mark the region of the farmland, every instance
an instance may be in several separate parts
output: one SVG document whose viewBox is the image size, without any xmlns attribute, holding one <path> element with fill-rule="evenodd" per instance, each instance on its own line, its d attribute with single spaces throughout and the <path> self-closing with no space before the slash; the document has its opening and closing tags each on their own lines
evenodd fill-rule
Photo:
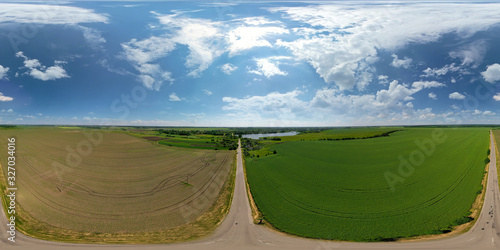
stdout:
<svg viewBox="0 0 500 250">
<path fill-rule="evenodd" d="M 272 151 L 276 150 L 277 154 L 259 158 L 245 157 L 248 182 L 255 202 L 265 220 L 279 230 L 304 237 L 356 241 L 384 241 L 420 235 L 445 233 L 450 231 L 453 226 L 470 221 L 470 208 L 481 188 L 481 181 L 483 176 L 489 141 L 487 128 L 407 128 L 389 136 L 362 140 L 318 141 L 293 141 L 270 145 L 267 150 Z"/>
<path fill-rule="evenodd" d="M 493 130 L 493 134 L 495 138 L 495 140 L 497 144 L 497 146 L 496 151 L 498 152 L 493 152 L 491 153 L 496 153 L 497 155 L 497 166 L 500 170 L 500 157 L 498 153 L 499 153 L 498 146 L 498 142 L 500 142 L 500 130 Z M 500 178 L 500 171 L 498 171 L 498 174 Z M 499 182 L 499 186 L 500 188 L 500 184 Z"/>
<path fill-rule="evenodd" d="M 343 140 L 364 139 L 388 136 L 392 133 L 405 129 L 402 127 L 343 127 L 341 128 L 330 128 L 301 130 L 303 131 L 299 134 L 294 136 L 268 137 L 264 137 L 259 140 L 243 139 L 244 155 L 251 157 L 259 157 L 274 154 L 274 150 L 270 150 L 270 146 L 284 142 L 297 141 L 334 141 Z"/>
<path fill-rule="evenodd" d="M 131 135 L 165 146 L 198 149 L 223 150 L 236 150 L 237 146 L 237 137 L 232 135 L 232 133 L 227 128 L 219 129 L 200 128 L 198 131 L 193 128 L 175 128 L 165 129 L 133 129 L 127 128 L 126 131 Z"/>
<path fill-rule="evenodd" d="M 23 127 L 25 128 L 0 130 L 0 141 L 6 142 L 8 137 L 15 137 L 17 148 L 16 156 L 18 195 L 18 229 L 26 234 L 44 239 L 73 242 L 115 242 L 119 243 L 160 242 L 180 241 L 202 236 L 213 230 L 228 210 L 232 184 L 229 180 L 234 166 L 234 151 L 202 150 L 160 146 L 122 132 L 113 131 L 91 130 L 85 128 Z M 6 166 L 6 143 L 2 143 L 0 154 L 2 166 Z M 6 168 L 2 167 L 3 173 L 6 176 Z"/>
</svg>

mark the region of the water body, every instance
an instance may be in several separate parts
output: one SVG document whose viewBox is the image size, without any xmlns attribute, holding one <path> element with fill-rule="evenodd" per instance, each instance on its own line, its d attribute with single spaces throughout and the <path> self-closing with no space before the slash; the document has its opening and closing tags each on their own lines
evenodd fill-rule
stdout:
<svg viewBox="0 0 500 250">
<path fill-rule="evenodd" d="M 298 134 L 298 132 L 292 131 L 290 132 L 280 133 L 276 133 L 258 134 L 248 134 L 242 135 L 243 138 L 258 139 L 262 138 L 263 137 L 276 137 L 289 136 L 293 136 Z"/>
</svg>

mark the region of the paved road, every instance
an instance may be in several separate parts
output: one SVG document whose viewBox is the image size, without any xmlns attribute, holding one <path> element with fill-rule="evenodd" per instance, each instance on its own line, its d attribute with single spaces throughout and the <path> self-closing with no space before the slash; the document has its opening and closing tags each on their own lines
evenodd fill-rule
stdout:
<svg viewBox="0 0 500 250">
<path fill-rule="evenodd" d="M 238 149 L 237 160 L 237 170 L 234 196 L 229 213 L 223 222 L 217 229 L 212 236 L 192 242 L 166 245 L 94 245 L 59 243 L 39 240 L 18 234 L 17 241 L 14 245 L 7 242 L 5 230 L 6 221 L 5 216 L 0 216 L 0 249 L 33 249 L 42 250 L 77 249 L 102 249 L 106 250 L 113 249 L 123 249 L 130 250 L 135 249 L 158 250 L 162 249 L 173 250 L 195 249 L 200 250 L 233 249 L 264 249 L 303 249 L 320 250 L 343 249 L 475 249 L 479 250 L 500 249 L 500 220 L 498 216 L 500 212 L 500 195 L 497 176 L 495 146 L 491 135 L 491 161 L 486 194 L 483 209 L 477 222 L 469 232 L 457 236 L 439 240 L 425 241 L 406 243 L 368 243 L 334 242 L 306 239 L 282 234 L 252 223 L 250 208 L 245 186 L 245 182 L 242 163 L 241 144 Z"/>
</svg>

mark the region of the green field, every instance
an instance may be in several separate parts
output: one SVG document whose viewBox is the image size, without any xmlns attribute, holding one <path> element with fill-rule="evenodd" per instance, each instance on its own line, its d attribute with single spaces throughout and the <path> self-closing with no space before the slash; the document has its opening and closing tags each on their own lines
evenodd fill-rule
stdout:
<svg viewBox="0 0 500 250">
<path fill-rule="evenodd" d="M 343 128 L 336 128 L 327 130 L 317 133 L 304 133 L 294 136 L 285 136 L 281 137 L 281 141 L 300 141 L 323 140 L 331 140 L 354 139 L 361 139 L 382 136 L 386 133 L 390 133 L 404 128 L 399 127 L 345 127 Z"/>
<path fill-rule="evenodd" d="M 492 152 L 492 153 L 496 153 L 497 165 L 497 171 L 498 177 L 500 180 L 500 155 L 498 154 L 500 151 L 500 149 L 498 148 L 500 144 L 500 130 L 493 130 L 493 134 L 495 138 L 496 148 L 496 152 Z M 499 182 L 499 186 L 500 188 L 500 184 Z"/>
<path fill-rule="evenodd" d="M 0 130 L 0 157 L 3 175 L 7 177 L 7 138 L 16 137 L 16 187 L 18 187 L 16 217 L 18 230 L 31 236 L 44 239 L 73 242 L 83 242 L 152 243 L 180 241 L 207 235 L 222 219 L 228 208 L 231 192 L 228 177 L 234 166 L 235 152 L 230 150 L 220 151 L 191 149 L 161 146 L 127 134 L 123 132 L 98 130 L 45 127 Z M 221 198 L 222 190 L 230 195 Z M 3 187 L 6 179 L 2 177 Z"/>
<path fill-rule="evenodd" d="M 392 240 L 419 235 L 448 232 L 452 226 L 469 221 L 468 217 L 471 206 L 480 190 L 489 143 L 488 128 L 408 128 L 388 136 L 362 140 L 330 141 L 297 141 L 271 145 L 269 150 L 276 150 L 278 154 L 257 158 L 246 157 L 246 168 L 249 185 L 255 201 L 265 220 L 278 229 L 291 234 L 314 238 L 356 241 L 371 241 Z M 417 146 L 416 140 L 423 142 L 424 147 Z"/>
</svg>

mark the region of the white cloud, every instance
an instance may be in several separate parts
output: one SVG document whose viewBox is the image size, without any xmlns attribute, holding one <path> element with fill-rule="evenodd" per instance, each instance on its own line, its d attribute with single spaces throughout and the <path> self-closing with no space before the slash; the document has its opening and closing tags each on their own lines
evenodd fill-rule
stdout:
<svg viewBox="0 0 500 250">
<path fill-rule="evenodd" d="M 400 120 L 409 119 L 427 120 L 437 118 L 430 108 L 415 110 L 413 103 L 408 101 L 413 99 L 412 95 L 426 88 L 433 88 L 445 86 L 444 84 L 436 82 L 416 82 L 411 85 L 405 84 L 401 84 L 395 80 L 389 84 L 388 88 L 377 91 L 375 94 L 347 95 L 340 90 L 335 88 L 326 88 L 317 90 L 313 98 L 308 101 L 301 100 L 300 96 L 305 93 L 298 90 L 282 93 L 273 92 L 263 96 L 258 96 L 246 97 L 241 99 L 229 97 L 224 97 L 222 100 L 228 104 L 222 108 L 227 111 L 236 111 L 238 115 L 254 117 L 256 119 L 270 119 L 274 118 L 289 121 L 297 118 L 306 119 L 313 121 L 334 122 L 333 120 L 338 119 L 344 124 L 358 118 L 361 123 L 366 123 L 367 117 L 373 117 L 384 120 L 387 117 L 395 117 Z"/>
<path fill-rule="evenodd" d="M 431 92 L 428 94 L 428 97 L 434 100 L 437 100 L 437 95 L 435 93 Z"/>
<path fill-rule="evenodd" d="M 236 55 L 243 51 L 256 47 L 272 47 L 272 41 L 267 41 L 273 36 L 290 33 L 289 31 L 281 27 L 267 25 L 282 24 L 278 21 L 271 21 L 263 17 L 255 17 L 222 21 L 214 21 L 207 19 L 186 17 L 186 12 L 178 11 L 174 11 L 174 14 L 165 15 L 153 11 L 152 14 L 159 20 L 160 26 L 164 31 L 162 38 L 152 37 L 142 41 L 161 40 L 134 49 L 128 48 L 122 44 L 126 57 L 128 60 L 137 64 L 149 63 L 157 59 L 165 57 L 169 51 L 173 50 L 177 44 L 186 45 L 189 52 L 184 64 L 189 69 L 188 76 L 193 77 L 200 77 L 203 72 L 212 64 L 215 59 L 228 52 L 230 57 Z M 128 43 L 138 43 L 135 39 Z"/>
<path fill-rule="evenodd" d="M 188 76 L 195 77 L 199 77 L 204 70 L 207 69 L 214 59 L 221 55 L 225 49 L 221 40 L 223 40 L 224 36 L 219 27 L 221 23 L 205 19 L 190 18 L 179 16 L 180 13 L 171 15 L 161 15 L 153 12 L 165 29 L 169 31 L 171 41 L 180 44 L 186 45 L 190 52 L 186 59 L 185 66 L 192 69 L 188 74 Z"/>
<path fill-rule="evenodd" d="M 270 20 L 264 17 L 260 16 L 255 16 L 257 17 L 250 17 L 242 18 L 241 21 L 248 25 L 253 25 L 257 26 L 271 24 L 282 24 L 282 22 L 273 20 Z"/>
<path fill-rule="evenodd" d="M 12 109 L 8 109 L 7 112 L 10 113 L 14 112 L 14 110 Z"/>
<path fill-rule="evenodd" d="M 265 96 L 254 96 L 241 99 L 229 97 L 225 97 L 221 100 L 229 104 L 223 107 L 223 110 L 231 110 L 243 112 L 252 116 L 262 117 L 260 116 L 282 119 L 291 119 L 295 118 L 297 114 L 301 113 L 304 109 L 306 103 L 297 98 L 302 92 L 295 90 L 284 94 L 276 92 L 272 92 Z"/>
<path fill-rule="evenodd" d="M 389 83 L 388 78 L 388 76 L 386 75 L 379 75 L 378 78 L 379 83 L 384 85 L 388 83 Z"/>
<path fill-rule="evenodd" d="M 500 101 L 500 93 L 497 93 L 497 94 L 493 96 L 493 99 L 496 101 Z"/>
<path fill-rule="evenodd" d="M 225 64 L 220 67 L 222 72 L 228 75 L 229 75 L 234 71 L 238 69 L 238 67 L 229 63 L 227 63 Z"/>
<path fill-rule="evenodd" d="M 175 43 L 168 38 L 162 37 L 153 37 L 155 36 L 139 41 L 133 38 L 131 41 L 121 44 L 123 51 L 123 55 L 127 60 L 131 62 L 139 73 L 137 77 L 138 81 L 142 83 L 147 89 L 154 89 L 158 91 L 164 82 L 174 82 L 170 72 L 162 70 L 159 64 L 154 64 L 153 62 L 167 55 L 171 51 L 175 49 Z"/>
<path fill-rule="evenodd" d="M 32 4 L 22 4 L 0 3 L 0 23 L 30 23 L 53 24 L 68 24 L 91 23 L 99 22 L 102 23 L 108 23 L 108 15 L 95 13 L 94 10 L 76 7 L 60 5 Z"/>
<path fill-rule="evenodd" d="M 11 101 L 14 99 L 11 97 L 5 96 L 1 91 L 0 94 L 0 101 L 2 102 L 6 102 Z"/>
<path fill-rule="evenodd" d="M 445 87 L 446 85 L 442 83 L 435 81 L 417 81 L 412 84 L 412 87 L 418 91 L 422 90 L 423 89 L 430 88 Z"/>
<path fill-rule="evenodd" d="M 406 57 L 403 59 L 398 59 L 398 56 L 396 54 L 392 54 L 393 60 L 391 64 L 393 67 L 400 68 L 409 68 L 412 61 L 412 59 L 407 57 Z"/>
<path fill-rule="evenodd" d="M 356 46 L 351 48 L 349 44 L 335 44 L 330 37 L 323 37 L 303 38 L 290 42 L 278 40 L 276 44 L 290 49 L 297 59 L 306 61 L 314 67 L 319 75 L 323 78 L 325 82 L 334 82 L 338 85 L 340 89 L 351 89 L 357 82 L 361 87 L 365 83 L 358 82 L 357 75 L 358 68 L 369 68 L 364 60 L 377 54 L 375 48 L 368 48 Z M 337 39 L 343 40 L 343 36 Z M 336 43 L 342 43 L 340 41 Z"/>
<path fill-rule="evenodd" d="M 496 63 L 495 64 L 489 65 L 488 64 L 486 71 L 482 72 L 481 73 L 485 81 L 492 83 L 499 81 L 500 81 L 500 64 Z"/>
<path fill-rule="evenodd" d="M 95 49 L 101 49 L 102 51 L 103 47 L 102 44 L 107 42 L 106 41 L 105 38 L 102 37 L 101 32 L 95 29 L 81 26 L 77 26 L 83 31 L 83 35 L 86 41 Z"/>
<path fill-rule="evenodd" d="M 290 32 L 284 28 L 278 27 L 268 27 L 242 26 L 232 30 L 228 32 L 226 38 L 229 45 L 228 49 L 229 51 L 229 55 L 232 56 L 236 55 L 245 50 L 248 50 L 255 47 L 272 47 L 271 43 L 263 38 L 267 36 L 279 34 L 286 34 Z"/>
<path fill-rule="evenodd" d="M 7 73 L 9 70 L 9 68 L 7 67 L 3 67 L 1 64 L 0 66 L 0 80 L 6 79 L 7 77 Z"/>
<path fill-rule="evenodd" d="M 449 94 L 449 99 L 460 100 L 462 100 L 466 98 L 465 95 L 461 94 L 457 92 L 452 92 L 454 93 Z"/>
<path fill-rule="evenodd" d="M 164 37 L 156 37 L 154 36 L 147 39 L 141 40 L 133 39 L 126 43 L 121 44 L 122 48 L 123 48 L 126 59 L 139 65 L 149 63 L 165 56 L 168 52 L 172 51 L 175 47 L 175 43 L 171 41 L 171 39 Z"/>
<path fill-rule="evenodd" d="M 453 62 L 452 64 L 446 65 L 441 68 L 428 68 L 423 71 L 423 73 L 426 73 L 420 76 L 422 77 L 432 77 L 445 75 L 450 72 L 455 72 L 460 70 L 460 67 L 456 66 L 455 65 Z"/>
<path fill-rule="evenodd" d="M 449 53 L 450 57 L 454 58 L 458 58 L 462 60 L 462 65 L 472 65 L 472 67 L 477 67 L 482 61 L 487 50 L 487 46 L 486 41 L 482 40 L 477 40 L 455 51 L 453 51 Z"/>
<path fill-rule="evenodd" d="M 26 56 L 21 51 L 16 53 L 16 57 L 24 59 L 24 68 L 28 69 L 27 73 L 34 78 L 44 81 L 53 80 L 64 78 L 70 78 L 70 77 L 62 66 L 62 65 L 66 63 L 65 61 L 54 61 L 54 66 L 47 67 L 41 64 L 38 59 L 30 59 Z"/>
<path fill-rule="evenodd" d="M 169 101 L 178 102 L 176 101 L 181 101 L 181 99 L 174 93 L 173 93 L 169 95 Z"/>
<path fill-rule="evenodd" d="M 254 59 L 256 63 L 258 69 L 249 71 L 247 72 L 252 73 L 265 76 L 265 77 L 269 78 L 275 75 L 280 75 L 284 76 L 288 74 L 287 72 L 283 71 L 280 70 L 278 66 L 281 63 L 275 58 L 272 57 L 268 58 L 262 58 Z"/>
<path fill-rule="evenodd" d="M 487 110 L 483 112 L 483 115 L 495 115 L 495 113 L 491 111 Z"/>
<path fill-rule="evenodd" d="M 342 89 L 350 89 L 359 84 L 357 78 L 360 70 L 364 72 L 372 70 L 371 63 L 377 56 L 378 50 L 395 51 L 411 43 L 424 44 L 438 40 L 443 34 L 455 32 L 462 37 L 470 36 L 479 31 L 484 30 L 500 22 L 500 4 L 408 3 L 410 4 L 390 5 L 378 4 L 374 5 L 360 4 L 313 5 L 305 7 L 287 7 L 269 8 L 271 12 L 285 13 L 287 17 L 295 21 L 305 23 L 319 29 L 316 33 L 310 31 L 301 38 L 288 42 L 278 40 L 277 45 L 288 48 L 300 60 L 307 61 L 326 82 L 334 82 Z"/>
<path fill-rule="evenodd" d="M 213 94 L 212 91 L 210 91 L 206 89 L 203 89 L 205 90 L 201 90 L 207 95 L 212 95 Z"/>
</svg>

